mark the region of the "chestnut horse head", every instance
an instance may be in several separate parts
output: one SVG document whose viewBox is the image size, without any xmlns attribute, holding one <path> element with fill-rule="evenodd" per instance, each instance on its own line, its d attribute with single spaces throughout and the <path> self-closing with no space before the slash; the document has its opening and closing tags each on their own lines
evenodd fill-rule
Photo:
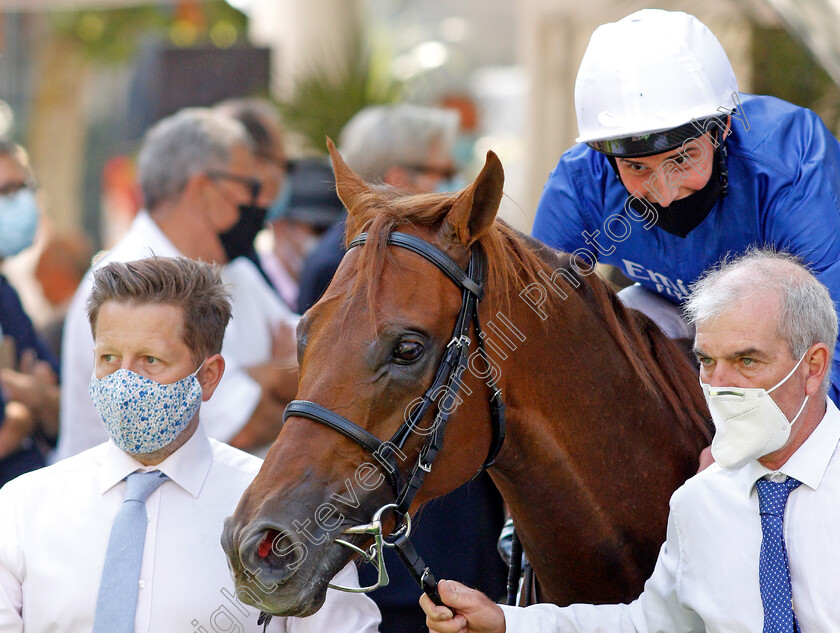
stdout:
<svg viewBox="0 0 840 633">
<path fill-rule="evenodd" d="M 696 470 L 698 454 L 710 437 L 696 373 L 684 356 L 644 315 L 625 309 L 605 284 L 576 260 L 556 254 L 496 219 L 504 178 L 501 163 L 492 151 L 476 181 L 458 194 L 406 195 L 389 187 L 366 184 L 345 164 L 330 142 L 338 192 L 348 211 L 347 234 L 349 249 L 323 298 L 305 314 L 298 327 L 299 393 L 259 473 L 226 523 L 222 541 L 234 572 L 239 598 L 270 613 L 305 617 L 321 608 L 331 578 L 370 543 L 372 519 L 381 515 L 385 533 L 401 520 L 391 509 L 403 502 L 410 515 L 427 500 L 458 488 L 498 454 L 490 472 L 512 512 L 526 552 L 540 579 L 545 600 L 611 602 L 635 598 L 651 570 L 664 535 L 670 493 Z M 507 407 L 507 434 L 500 448 L 497 418 L 499 392 Z M 423 481 L 418 492 L 405 493 L 408 481 Z M 428 447 L 441 424 L 441 446 Z M 475 319 L 465 312 L 481 298 Z M 449 376 L 445 389 L 437 389 L 443 372 Z"/>
</svg>

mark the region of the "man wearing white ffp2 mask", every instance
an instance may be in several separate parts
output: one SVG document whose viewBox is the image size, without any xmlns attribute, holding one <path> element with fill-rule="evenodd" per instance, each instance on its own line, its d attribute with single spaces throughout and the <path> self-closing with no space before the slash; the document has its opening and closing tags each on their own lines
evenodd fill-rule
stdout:
<svg viewBox="0 0 840 633">
<path fill-rule="evenodd" d="M 762 457 L 783 447 L 789 438 L 791 429 L 808 402 L 809 395 L 805 396 L 799 409 L 793 419 L 789 420 L 769 394 L 784 384 L 796 371 L 805 359 L 804 354 L 786 377 L 769 389 L 749 387 L 715 387 L 700 381 L 716 430 L 711 449 L 715 461 L 726 470 L 738 469 L 753 459 Z M 711 360 L 704 358 L 700 361 L 705 364 Z"/>
<path fill-rule="evenodd" d="M 666 541 L 641 597 L 629 604 L 556 606 L 540 603 L 527 608 L 500 607 L 480 593 L 448 579 L 437 586 L 444 606 L 436 606 L 424 595 L 420 600 L 431 631 L 446 633 L 467 629 L 475 633 L 576 632 L 614 631 L 620 633 L 659 631 L 694 633 L 809 631 L 840 631 L 840 603 L 837 599 L 837 571 L 840 561 L 836 527 L 840 518 L 840 410 L 826 397 L 838 320 L 828 289 L 793 257 L 768 251 L 754 251 L 707 274 L 693 288 L 685 309 L 696 330 L 695 351 L 701 364 L 700 376 L 717 429 L 714 452 L 720 460 L 687 481 L 672 495 Z"/>
<path fill-rule="evenodd" d="M 826 343 L 808 341 L 801 330 L 795 332 L 801 340 L 793 342 L 781 334 L 786 328 L 778 321 L 785 312 L 783 292 L 759 293 L 745 286 L 726 303 L 725 292 L 719 297 L 694 295 L 688 310 L 697 305 L 698 314 L 695 352 L 700 363 L 700 381 L 716 428 L 711 451 L 717 463 L 726 470 L 738 469 L 755 460 L 773 470 L 778 469 L 808 437 L 825 413 L 824 379 L 830 368 L 831 350 Z M 722 283 L 734 283 L 748 276 L 749 271 L 736 271 L 721 279 Z"/>
</svg>

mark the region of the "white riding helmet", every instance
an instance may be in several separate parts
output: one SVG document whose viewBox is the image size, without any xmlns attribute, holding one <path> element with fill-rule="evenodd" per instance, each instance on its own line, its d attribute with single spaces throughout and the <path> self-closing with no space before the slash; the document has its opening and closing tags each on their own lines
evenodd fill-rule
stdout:
<svg viewBox="0 0 840 633">
<path fill-rule="evenodd" d="M 704 130 L 700 120 L 727 115 L 734 107 L 733 95 L 738 91 L 737 81 L 727 55 L 712 32 L 693 15 L 656 9 L 643 9 L 616 22 L 602 25 L 595 30 L 582 60 L 575 84 L 575 100 L 579 131 L 577 141 L 610 156 L 635 157 L 656 154 L 678 148 L 686 139 L 698 137 Z"/>
</svg>

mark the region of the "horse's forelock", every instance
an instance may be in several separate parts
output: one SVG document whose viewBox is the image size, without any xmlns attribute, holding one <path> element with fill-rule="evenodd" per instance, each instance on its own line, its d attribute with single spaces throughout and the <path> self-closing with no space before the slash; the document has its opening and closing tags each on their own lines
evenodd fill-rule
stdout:
<svg viewBox="0 0 840 633">
<path fill-rule="evenodd" d="M 408 226 L 418 226 L 436 233 L 445 219 L 457 197 L 451 194 L 428 194 L 406 195 L 398 189 L 385 185 L 371 185 L 369 191 L 357 197 L 354 207 L 348 215 L 346 239 L 348 243 L 360 233 L 367 232 L 369 236 L 357 262 L 357 275 L 352 292 L 366 294 L 372 315 L 379 280 L 389 251 L 386 246 L 387 235 Z M 550 272 L 551 266 L 522 240 L 523 236 L 498 218 L 493 227 L 478 241 L 485 253 L 488 264 L 486 290 L 487 296 L 499 296 L 504 305 L 509 305 L 511 290 L 520 291 L 537 279 L 539 270 Z"/>
<path fill-rule="evenodd" d="M 356 265 L 356 274 L 351 291 L 352 295 L 366 298 L 372 331 L 376 331 L 376 299 L 384 265 L 389 253 L 387 242 L 388 236 L 393 232 L 410 225 L 432 228 L 439 219 L 445 217 L 453 199 L 445 194 L 431 194 L 409 195 L 389 185 L 371 185 L 370 190 L 357 198 L 354 208 L 349 209 L 346 233 L 346 245 L 362 232 L 369 234 L 361 249 Z"/>
</svg>

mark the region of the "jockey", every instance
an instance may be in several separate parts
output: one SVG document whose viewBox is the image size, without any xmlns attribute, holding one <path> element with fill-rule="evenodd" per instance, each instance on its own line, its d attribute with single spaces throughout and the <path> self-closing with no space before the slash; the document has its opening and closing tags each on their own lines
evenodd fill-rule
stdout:
<svg viewBox="0 0 840 633">
<path fill-rule="evenodd" d="M 693 281 L 727 254 L 740 254 L 752 245 L 773 246 L 799 256 L 828 288 L 836 303 L 840 297 L 840 144 L 814 112 L 772 97 L 740 94 L 731 64 L 715 36 L 698 19 L 685 13 L 646 9 L 596 29 L 583 58 L 574 88 L 579 131 L 578 144 L 564 153 L 549 177 L 536 212 L 532 235 L 555 249 L 575 254 L 580 274 L 590 274 L 598 261 L 618 267 L 635 285 L 619 293 L 624 303 L 647 313 L 672 337 L 692 338 L 691 329 L 682 322 L 679 307 Z M 840 355 L 836 353 L 829 397 L 840 403 Z"/>
</svg>

